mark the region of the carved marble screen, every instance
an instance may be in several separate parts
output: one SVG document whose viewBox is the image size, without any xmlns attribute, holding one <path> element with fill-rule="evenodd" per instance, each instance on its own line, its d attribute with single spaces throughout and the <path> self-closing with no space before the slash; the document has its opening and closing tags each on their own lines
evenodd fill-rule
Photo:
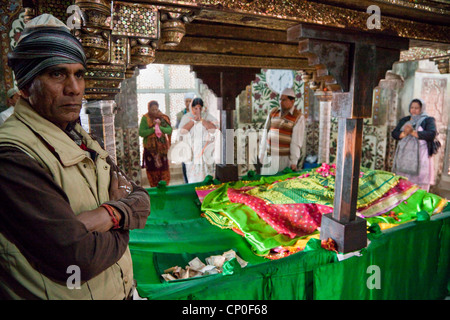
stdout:
<svg viewBox="0 0 450 320">
<path fill-rule="evenodd" d="M 445 104 L 445 100 L 447 92 L 447 79 L 443 78 L 427 77 L 426 76 L 422 78 L 421 89 L 421 96 L 425 103 L 426 107 L 426 111 L 428 115 L 434 117 L 436 120 L 436 127 L 439 133 L 437 137 L 441 143 L 442 146 L 437 155 L 435 155 L 435 172 L 438 179 L 435 183 L 439 183 L 439 179 L 442 175 L 445 153 L 445 145 L 447 138 L 448 110 Z"/>
</svg>

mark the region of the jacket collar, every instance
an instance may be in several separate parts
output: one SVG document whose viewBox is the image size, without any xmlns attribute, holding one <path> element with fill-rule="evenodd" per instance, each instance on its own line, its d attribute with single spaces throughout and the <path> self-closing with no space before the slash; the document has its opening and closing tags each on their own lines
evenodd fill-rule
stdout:
<svg viewBox="0 0 450 320">
<path fill-rule="evenodd" d="M 65 166 L 69 166 L 74 165 L 87 157 L 86 153 L 62 130 L 54 124 L 41 116 L 31 107 L 27 100 L 26 100 L 21 97 L 15 107 L 15 116 L 22 122 L 38 135 L 55 150 L 59 157 L 61 162 Z M 87 132 L 78 124 L 77 124 L 74 129 L 81 134 L 87 147 L 97 152 L 101 158 L 105 158 L 108 156 L 108 152 L 101 148 L 99 144 L 91 138 Z"/>
</svg>

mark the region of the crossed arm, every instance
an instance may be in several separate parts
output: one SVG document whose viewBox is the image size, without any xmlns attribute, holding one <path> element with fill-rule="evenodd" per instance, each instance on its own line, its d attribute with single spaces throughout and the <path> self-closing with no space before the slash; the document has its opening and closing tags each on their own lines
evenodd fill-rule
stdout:
<svg viewBox="0 0 450 320">
<path fill-rule="evenodd" d="M 0 195 L 0 218 L 2 222 L 0 226 L 0 232 L 10 241 L 15 244 L 32 265 L 36 265 L 43 274 L 56 280 L 65 281 L 67 277 L 66 270 L 69 265 L 78 265 L 82 271 L 82 281 L 88 280 L 106 269 L 120 259 L 128 246 L 129 236 L 129 229 L 143 228 L 149 214 L 149 200 L 148 193 L 142 188 L 132 183 L 133 191 L 125 196 L 123 193 L 125 189 L 118 188 L 119 183 L 125 183 L 117 177 L 117 185 L 112 176 L 111 181 L 110 196 L 114 197 L 107 203 L 116 208 L 120 213 L 122 221 L 120 229 L 111 229 L 112 225 L 111 218 L 105 209 L 100 207 L 76 216 L 70 206 L 69 200 L 63 190 L 55 183 L 50 175 L 34 160 L 18 149 L 3 147 L 0 151 L 0 184 L 2 188 Z M 114 164 L 113 171 L 119 169 Z"/>
</svg>

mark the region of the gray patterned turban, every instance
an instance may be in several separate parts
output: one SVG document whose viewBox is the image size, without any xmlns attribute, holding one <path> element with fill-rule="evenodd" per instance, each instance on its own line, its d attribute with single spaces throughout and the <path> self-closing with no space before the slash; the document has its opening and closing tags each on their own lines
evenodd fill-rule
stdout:
<svg viewBox="0 0 450 320">
<path fill-rule="evenodd" d="M 33 19 L 26 25 L 19 41 L 13 51 L 8 54 L 8 65 L 14 70 L 18 88 L 22 89 L 28 84 L 40 73 L 48 67 L 60 64 L 66 64 L 81 63 L 86 69 L 86 57 L 82 45 L 70 32 L 69 28 L 60 21 L 51 15 L 44 14 Z"/>
</svg>

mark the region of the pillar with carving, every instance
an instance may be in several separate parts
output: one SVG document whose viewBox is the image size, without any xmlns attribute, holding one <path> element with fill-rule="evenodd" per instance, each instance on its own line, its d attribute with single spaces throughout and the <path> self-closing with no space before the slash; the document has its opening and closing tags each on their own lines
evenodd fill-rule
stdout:
<svg viewBox="0 0 450 320">
<path fill-rule="evenodd" d="M 137 95 L 137 77 L 139 74 L 139 70 L 137 67 L 132 76 L 123 81 L 121 85 L 121 92 L 115 96 L 115 101 L 117 105 L 117 111 L 115 116 L 116 148 L 116 158 L 117 164 L 137 185 L 142 185 L 142 173 L 141 164 L 140 145 L 138 129 L 139 125 Z"/>
<path fill-rule="evenodd" d="M 83 106 L 88 114 L 90 134 L 94 136 L 100 144 L 109 154 L 114 161 L 116 160 L 116 145 L 115 138 L 114 117 L 114 113 L 116 108 L 116 104 L 114 100 L 94 100 L 92 101 L 88 101 Z"/>
<path fill-rule="evenodd" d="M 318 99 L 320 108 L 319 113 L 319 135 L 318 158 L 318 163 L 329 163 L 330 147 L 330 139 L 331 117 L 331 108 L 332 92 L 320 90 L 315 92 L 315 97 Z"/>
</svg>

